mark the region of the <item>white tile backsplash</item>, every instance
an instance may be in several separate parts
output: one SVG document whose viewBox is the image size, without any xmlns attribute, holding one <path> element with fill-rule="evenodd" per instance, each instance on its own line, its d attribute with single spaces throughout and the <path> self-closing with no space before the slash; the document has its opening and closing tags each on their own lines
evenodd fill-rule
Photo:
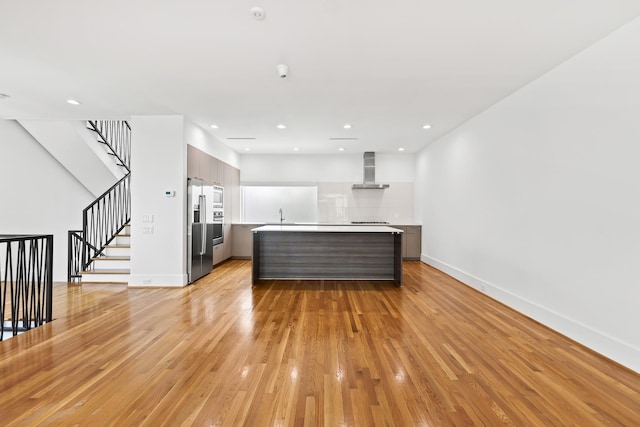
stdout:
<svg viewBox="0 0 640 427">
<path fill-rule="evenodd" d="M 389 188 L 382 190 L 352 190 L 352 183 L 332 183 L 318 183 L 318 222 L 327 222 L 374 221 L 386 221 L 399 224 L 406 223 L 414 223 L 414 202 L 413 183 L 392 183 Z"/>
</svg>

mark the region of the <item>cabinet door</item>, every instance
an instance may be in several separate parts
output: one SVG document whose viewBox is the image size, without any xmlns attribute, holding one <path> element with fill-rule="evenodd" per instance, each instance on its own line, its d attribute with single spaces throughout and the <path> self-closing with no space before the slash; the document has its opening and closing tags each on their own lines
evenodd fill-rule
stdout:
<svg viewBox="0 0 640 427">
<path fill-rule="evenodd" d="M 220 184 L 218 178 L 219 161 L 215 157 L 209 156 L 208 162 L 209 166 L 209 172 L 208 179 L 210 183 L 215 184 Z"/>
<path fill-rule="evenodd" d="M 218 160 L 218 168 L 216 172 L 216 179 L 218 184 L 222 186 L 226 186 L 226 169 L 228 165 L 225 162 Z"/>
<path fill-rule="evenodd" d="M 230 202 L 231 212 L 230 214 L 231 222 L 237 222 L 241 221 L 240 202 L 241 193 L 240 186 L 240 170 L 233 167 L 229 165 L 229 175 L 226 177 L 228 178 L 227 185 L 230 189 L 231 196 L 229 200 Z"/>
<path fill-rule="evenodd" d="M 223 245 L 224 247 L 224 243 L 223 243 L 213 247 L 213 264 L 216 265 L 223 261 L 224 250 Z"/>
<path fill-rule="evenodd" d="M 223 251 L 223 260 L 229 259 L 232 255 L 233 240 L 233 236 L 231 230 L 231 224 L 224 224 L 223 227 L 224 236 Z"/>
<path fill-rule="evenodd" d="M 200 178 L 206 183 L 210 183 L 210 177 L 209 179 L 210 170 L 210 166 L 209 162 L 210 156 L 204 152 L 200 151 L 199 163 L 200 165 Z"/>
<path fill-rule="evenodd" d="M 192 146 L 187 144 L 187 176 L 190 178 L 200 178 L 200 150 L 199 150 Z"/>
<path fill-rule="evenodd" d="M 406 249 L 406 253 L 405 257 L 411 259 L 419 259 L 421 252 L 421 226 L 407 226 L 405 234 Z"/>
<path fill-rule="evenodd" d="M 236 224 L 238 225 L 232 225 L 232 233 L 233 237 L 232 244 L 232 257 L 239 258 L 250 259 L 252 255 L 253 245 L 253 238 L 251 230 L 259 225 Z"/>
</svg>

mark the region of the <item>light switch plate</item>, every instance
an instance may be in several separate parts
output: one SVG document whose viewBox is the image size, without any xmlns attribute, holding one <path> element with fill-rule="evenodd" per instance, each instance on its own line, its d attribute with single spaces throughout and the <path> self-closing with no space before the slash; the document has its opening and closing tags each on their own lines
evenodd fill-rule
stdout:
<svg viewBox="0 0 640 427">
<path fill-rule="evenodd" d="M 143 234 L 152 234 L 154 233 L 154 229 L 153 225 L 145 225 L 143 228 Z"/>
<path fill-rule="evenodd" d="M 143 215 L 142 219 L 143 223 L 153 223 L 154 219 L 154 216 L 151 214 L 146 214 L 148 215 Z"/>
</svg>

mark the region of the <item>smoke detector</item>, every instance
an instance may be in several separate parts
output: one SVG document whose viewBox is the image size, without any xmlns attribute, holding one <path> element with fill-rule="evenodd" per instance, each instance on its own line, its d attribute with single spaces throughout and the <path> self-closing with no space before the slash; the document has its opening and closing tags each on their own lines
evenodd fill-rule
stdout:
<svg viewBox="0 0 640 427">
<path fill-rule="evenodd" d="M 250 11 L 251 15 L 257 20 L 263 20 L 265 17 L 265 11 L 260 7 L 256 7 L 258 6 L 251 8 Z"/>
<path fill-rule="evenodd" d="M 286 78 L 288 75 L 288 66 L 284 64 L 278 64 L 277 67 L 278 74 L 280 78 Z"/>
</svg>

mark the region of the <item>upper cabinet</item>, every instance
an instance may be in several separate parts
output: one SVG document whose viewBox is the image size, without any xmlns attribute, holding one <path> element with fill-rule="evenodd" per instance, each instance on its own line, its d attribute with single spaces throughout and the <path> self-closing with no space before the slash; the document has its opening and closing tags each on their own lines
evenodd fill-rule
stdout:
<svg viewBox="0 0 640 427">
<path fill-rule="evenodd" d="M 215 182 L 222 186 L 226 185 L 225 179 L 225 175 L 226 167 L 231 167 L 224 162 L 217 160 L 216 178 Z"/>
<path fill-rule="evenodd" d="M 211 169 L 210 160 L 211 156 L 199 150 L 198 149 L 199 153 L 200 174 L 199 178 L 200 178 L 207 183 L 210 183 L 210 167 Z"/>
<path fill-rule="evenodd" d="M 187 176 L 190 178 L 197 178 L 209 183 L 224 186 L 227 174 L 226 171 L 227 167 L 232 168 L 231 166 L 204 152 L 188 144 L 187 145 Z"/>
<path fill-rule="evenodd" d="M 225 177 L 226 187 L 231 194 L 226 200 L 231 200 L 231 206 L 230 218 L 232 222 L 239 222 L 241 217 L 240 212 L 240 200 L 241 196 L 240 187 L 240 170 L 227 164 Z M 224 215 L 227 215 L 226 211 Z"/>
<path fill-rule="evenodd" d="M 200 161 L 202 152 L 196 148 L 190 145 L 187 145 L 187 174 L 188 178 L 201 178 L 202 180 L 202 175 L 200 173 Z"/>
<path fill-rule="evenodd" d="M 218 179 L 218 174 L 219 164 L 220 162 L 214 157 L 207 155 L 208 164 L 209 168 L 207 179 L 208 182 L 214 184 L 221 184 Z"/>
</svg>

